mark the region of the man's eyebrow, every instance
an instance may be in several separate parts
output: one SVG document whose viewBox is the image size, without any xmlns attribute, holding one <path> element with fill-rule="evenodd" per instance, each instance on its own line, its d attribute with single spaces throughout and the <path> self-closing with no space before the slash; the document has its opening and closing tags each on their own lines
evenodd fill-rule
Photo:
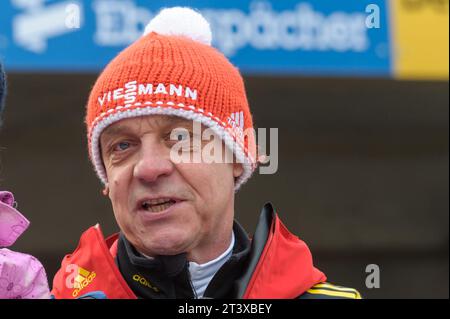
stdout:
<svg viewBox="0 0 450 319">
<path fill-rule="evenodd" d="M 164 130 L 171 130 L 182 127 L 182 128 L 186 128 L 191 129 L 193 125 L 193 120 L 188 120 L 184 118 L 174 116 L 170 116 L 172 117 L 165 118 L 161 121 L 158 121 L 157 124 L 158 127 Z"/>
<path fill-rule="evenodd" d="M 132 129 L 127 126 L 120 125 L 116 126 L 111 126 L 105 129 L 102 133 L 102 135 L 110 136 L 117 135 L 122 133 L 132 131 L 130 130 Z"/>
<path fill-rule="evenodd" d="M 191 127 L 193 123 L 193 121 L 178 117 L 172 117 L 159 122 L 158 121 L 158 126 L 162 127 L 163 128 L 170 128 L 172 129 L 177 128 L 177 125 L 181 125 L 184 127 Z M 102 135 L 107 136 L 112 136 L 131 132 L 134 129 L 128 125 L 114 125 L 106 128 L 102 133 Z"/>
<path fill-rule="evenodd" d="M 189 120 L 179 117 L 172 117 L 174 118 L 166 119 L 164 125 L 167 126 L 174 126 L 178 124 L 189 125 L 193 122 L 193 120 Z"/>
</svg>

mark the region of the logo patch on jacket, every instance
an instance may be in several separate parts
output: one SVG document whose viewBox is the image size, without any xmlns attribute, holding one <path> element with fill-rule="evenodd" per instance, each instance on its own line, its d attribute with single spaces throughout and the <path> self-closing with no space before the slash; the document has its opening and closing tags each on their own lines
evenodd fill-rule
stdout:
<svg viewBox="0 0 450 319">
<path fill-rule="evenodd" d="M 133 278 L 133 280 L 146 287 L 151 289 L 155 292 L 159 292 L 159 289 L 153 285 L 144 277 L 138 274 L 134 274 L 132 278 Z"/>
<path fill-rule="evenodd" d="M 66 284 L 68 288 L 73 289 L 72 295 L 74 298 L 78 296 L 82 290 L 88 286 L 95 279 L 96 275 L 95 271 L 90 271 L 79 266 L 75 264 L 71 264 L 66 267 L 66 272 L 70 273 L 66 279 Z"/>
</svg>

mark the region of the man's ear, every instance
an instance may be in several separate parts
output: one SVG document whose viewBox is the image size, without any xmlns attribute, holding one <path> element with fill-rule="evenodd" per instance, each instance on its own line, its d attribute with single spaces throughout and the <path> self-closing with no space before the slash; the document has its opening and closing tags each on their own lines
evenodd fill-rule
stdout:
<svg viewBox="0 0 450 319">
<path fill-rule="evenodd" d="M 235 178 L 235 179 L 239 177 L 243 172 L 243 165 L 240 163 L 235 163 L 237 162 L 233 163 L 233 175 Z"/>
<path fill-rule="evenodd" d="M 108 196 L 109 194 L 109 188 L 108 184 L 105 184 L 105 186 L 103 190 L 102 189 L 102 193 L 104 196 Z"/>
</svg>

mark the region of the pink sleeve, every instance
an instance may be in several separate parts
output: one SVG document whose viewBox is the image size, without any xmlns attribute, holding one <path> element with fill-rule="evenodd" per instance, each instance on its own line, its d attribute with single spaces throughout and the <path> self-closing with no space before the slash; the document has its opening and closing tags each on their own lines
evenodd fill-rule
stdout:
<svg viewBox="0 0 450 319">
<path fill-rule="evenodd" d="M 45 299 L 50 298 L 48 283 L 45 271 L 41 263 L 34 257 L 23 253 L 15 252 L 3 247 L 8 247 L 12 245 L 22 233 L 26 230 L 29 225 L 29 221 L 19 212 L 15 208 L 14 198 L 11 192 L 0 191 L 0 299 Z"/>
<path fill-rule="evenodd" d="M 9 249 L 4 248 L 0 250 L 0 299 L 46 299 L 50 298 L 50 293 L 47 279 L 45 271 L 41 263 L 33 256 L 9 250 Z"/>
</svg>

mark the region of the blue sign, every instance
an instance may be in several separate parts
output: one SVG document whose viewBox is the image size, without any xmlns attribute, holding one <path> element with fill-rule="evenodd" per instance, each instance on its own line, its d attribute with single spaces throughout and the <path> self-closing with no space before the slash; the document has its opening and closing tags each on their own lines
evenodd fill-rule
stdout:
<svg viewBox="0 0 450 319">
<path fill-rule="evenodd" d="M 391 72 L 388 9 L 387 0 L 354 0 L 338 1 L 324 0 L 292 1 L 204 1 L 200 0 L 184 1 L 104 0 L 12 0 L 0 2 L 0 56 L 9 71 L 32 71 L 98 72 L 120 51 L 141 36 L 146 25 L 161 8 L 188 5 L 199 10 L 210 23 L 213 34 L 213 45 L 223 52 L 245 74 L 293 74 L 297 75 L 390 76 Z"/>
</svg>

